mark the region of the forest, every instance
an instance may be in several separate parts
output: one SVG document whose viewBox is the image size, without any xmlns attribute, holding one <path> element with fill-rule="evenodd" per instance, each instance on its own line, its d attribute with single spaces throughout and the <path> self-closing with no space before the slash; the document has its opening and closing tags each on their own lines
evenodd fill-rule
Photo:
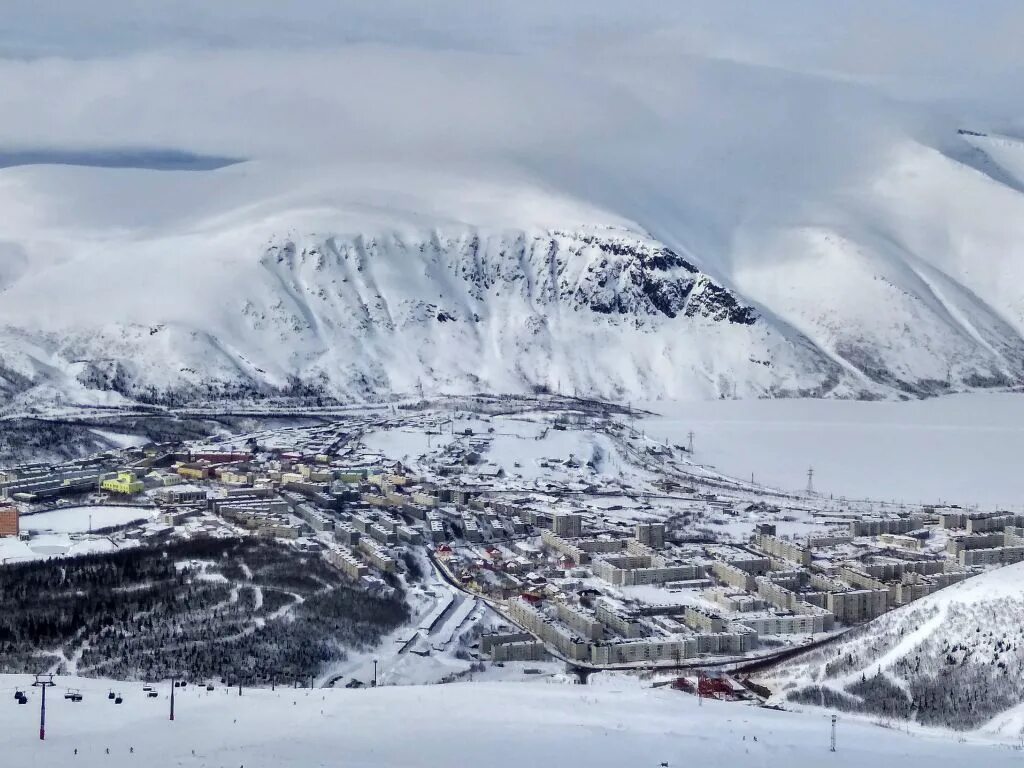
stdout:
<svg viewBox="0 0 1024 768">
<path fill-rule="evenodd" d="M 142 547 L 74 558 L 11 565 L 0 568 L 0 672 L 55 672 L 122 679 L 159 680 L 173 678 L 252 685 L 301 680 L 317 675 L 326 663 L 343 659 L 347 649 L 368 646 L 409 618 L 401 588 L 374 595 L 347 581 L 315 553 L 304 553 L 272 540 L 199 538 L 156 547 Z"/>
</svg>

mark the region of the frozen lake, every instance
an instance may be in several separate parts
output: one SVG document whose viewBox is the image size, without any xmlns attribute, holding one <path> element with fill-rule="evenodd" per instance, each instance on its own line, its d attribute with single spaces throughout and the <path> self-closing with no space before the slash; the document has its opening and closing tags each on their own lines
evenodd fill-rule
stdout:
<svg viewBox="0 0 1024 768">
<path fill-rule="evenodd" d="M 758 482 L 789 491 L 806 488 L 808 468 L 813 466 L 815 490 L 824 494 L 906 502 L 948 502 L 987 507 L 1020 508 L 1024 503 L 1024 475 L 1019 468 L 1024 451 L 1024 395 L 1005 393 L 983 393 L 905 402 L 862 402 L 819 400 L 770 400 L 642 403 L 642 407 L 660 414 L 637 422 L 650 436 L 685 446 L 687 431 L 694 431 L 694 460 L 736 477 L 749 479 L 752 472 Z"/>
<path fill-rule="evenodd" d="M 90 530 L 90 516 L 92 530 L 152 519 L 155 509 L 118 506 L 81 506 L 67 508 L 21 517 L 21 528 L 33 531 L 49 531 L 63 533 L 82 533 Z"/>
</svg>

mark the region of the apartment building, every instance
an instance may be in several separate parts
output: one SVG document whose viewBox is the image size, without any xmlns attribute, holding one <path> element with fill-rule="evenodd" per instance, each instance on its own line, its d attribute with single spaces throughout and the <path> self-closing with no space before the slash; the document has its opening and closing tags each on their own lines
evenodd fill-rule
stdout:
<svg viewBox="0 0 1024 768">
<path fill-rule="evenodd" d="M 749 573 L 731 564 L 723 562 L 716 562 L 711 565 L 710 569 L 713 575 L 720 581 L 729 586 L 749 592 L 755 592 L 757 589 L 756 578 Z"/>
<path fill-rule="evenodd" d="M 866 536 L 879 536 L 883 534 L 904 534 L 921 528 L 924 524 L 924 518 L 916 515 L 905 517 L 878 518 L 850 521 L 850 535 L 855 537 Z"/>
<path fill-rule="evenodd" d="M 629 610 L 602 598 L 595 603 L 595 618 L 614 632 L 626 638 L 638 638 L 643 636 L 645 632 L 640 620 L 640 614 L 635 611 Z"/>
<path fill-rule="evenodd" d="M 889 589 L 884 586 L 875 588 L 853 589 L 842 592 L 828 592 L 826 600 L 826 607 L 834 616 L 836 620 L 846 624 L 857 623 L 875 618 L 886 612 L 889 602 Z"/>
<path fill-rule="evenodd" d="M 988 565 L 1006 565 L 1021 562 L 1024 558 L 1024 546 L 1001 546 L 992 548 L 967 550 L 960 552 L 958 556 L 958 562 L 964 567 Z"/>
<path fill-rule="evenodd" d="M 550 656 L 543 642 L 531 638 L 527 640 L 505 643 L 495 646 L 492 653 L 492 659 L 496 662 L 535 661 L 549 660 Z"/>
<path fill-rule="evenodd" d="M 592 640 L 599 640 L 604 634 L 603 625 L 597 619 L 595 615 L 586 612 L 579 608 L 563 602 L 554 602 L 555 613 L 559 619 L 585 639 Z"/>
<path fill-rule="evenodd" d="M 969 534 L 1002 531 L 1006 526 L 1017 526 L 1021 522 L 1016 515 L 1002 513 L 1004 514 L 976 514 L 967 516 L 965 524 L 966 529 Z"/>
<path fill-rule="evenodd" d="M 613 585 L 622 586 L 644 585 L 696 579 L 704 576 L 704 570 L 702 566 L 690 563 L 669 564 L 661 557 L 653 558 L 646 555 L 606 555 L 595 559 L 592 564 L 593 573 Z"/>
<path fill-rule="evenodd" d="M 759 635 L 815 634 L 826 631 L 831 628 L 825 613 L 808 613 L 804 614 L 790 613 L 766 613 L 738 618 L 737 622 L 754 630 Z"/>
<path fill-rule="evenodd" d="M 569 538 L 578 538 L 583 536 L 583 514 L 574 512 L 572 513 L 556 513 L 553 515 L 552 528 L 554 533 L 560 537 Z"/>
<path fill-rule="evenodd" d="M 788 541 L 766 533 L 759 533 L 755 538 L 756 546 L 768 554 L 792 562 L 805 566 L 811 565 L 812 557 L 811 550 L 796 543 Z"/>
<path fill-rule="evenodd" d="M 591 648 L 590 660 L 595 664 L 608 665 L 644 662 L 679 661 L 697 656 L 699 652 L 697 637 L 692 635 L 666 638 L 647 638 L 634 640 L 628 639 L 595 643 Z"/>
<path fill-rule="evenodd" d="M 654 549 L 660 549 L 664 547 L 665 541 L 665 525 L 662 523 L 641 523 L 636 525 L 635 530 L 635 539 L 639 542 Z"/>
<path fill-rule="evenodd" d="M 364 537 L 360 537 L 357 547 L 365 556 L 367 561 L 374 567 L 383 572 L 394 572 L 398 569 L 396 562 L 377 542 L 372 539 Z"/>
<path fill-rule="evenodd" d="M 761 598 L 750 594 L 744 589 L 740 591 L 734 591 L 724 588 L 714 588 L 705 590 L 704 595 L 728 611 L 735 613 L 745 613 L 763 610 L 767 606 L 767 602 Z"/>
<path fill-rule="evenodd" d="M 726 626 L 726 620 L 720 616 L 705 610 L 691 606 L 686 606 L 683 615 L 686 625 L 695 630 L 703 632 L 714 633 L 719 633 L 724 631 Z"/>
<path fill-rule="evenodd" d="M 508 613 L 511 618 L 544 641 L 557 649 L 562 655 L 571 660 L 587 661 L 590 656 L 590 644 L 565 625 L 552 619 L 522 597 L 510 600 L 508 604 Z"/>
<path fill-rule="evenodd" d="M 350 546 L 357 545 L 361 534 L 348 522 L 342 521 L 336 521 L 334 529 L 334 539 L 340 543 Z"/>
<path fill-rule="evenodd" d="M 349 549 L 339 546 L 330 546 L 324 551 L 324 556 L 327 561 L 354 580 L 358 580 L 370 572 L 369 567 L 358 558 Z"/>
</svg>

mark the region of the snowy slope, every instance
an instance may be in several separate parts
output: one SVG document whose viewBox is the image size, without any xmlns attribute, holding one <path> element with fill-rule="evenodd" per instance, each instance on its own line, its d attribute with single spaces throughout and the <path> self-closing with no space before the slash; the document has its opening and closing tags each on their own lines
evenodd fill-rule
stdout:
<svg viewBox="0 0 1024 768">
<path fill-rule="evenodd" d="M 159 698 L 147 699 L 138 686 L 115 685 L 126 698 L 120 707 L 107 700 L 103 681 L 80 681 L 84 701 L 73 705 L 62 698 L 63 687 L 80 683 L 62 679 L 47 699 L 47 741 L 38 741 L 38 689 L 29 688 L 30 704 L 18 707 L 10 694 L 0 710 L 0 747 L 12 765 L 107 767 L 136 765 L 241 766 L 248 768 L 339 765 L 394 768 L 484 764 L 498 768 L 520 766 L 526 760 L 535 765 L 641 766 L 720 765 L 854 766 L 895 764 L 939 768 L 984 762 L 993 766 L 1017 764 L 1016 754 L 1006 747 L 958 743 L 948 737 L 914 736 L 858 723 L 840 723 L 836 754 L 828 753 L 828 718 L 764 710 L 709 700 L 699 706 L 695 698 L 666 689 L 644 689 L 629 679 L 595 680 L 595 684 L 472 683 L 419 687 L 385 687 L 373 690 L 247 690 L 241 696 L 220 686 L 213 694 L 192 686 L 177 693 L 175 722 L 169 722 L 166 683 Z M 4 677 L 0 683 L 7 694 L 25 678 Z"/>
<path fill-rule="evenodd" d="M 847 635 L 840 643 L 813 652 L 773 671 L 774 683 L 791 701 L 828 706 L 966 730 L 984 728 L 998 716 L 998 731 L 1018 738 L 1024 731 L 1024 721 L 1004 715 L 1024 697 L 1024 629 L 1019 621 L 1024 609 L 1024 564 L 1016 564 L 988 572 L 943 590 L 890 613 Z"/>
</svg>

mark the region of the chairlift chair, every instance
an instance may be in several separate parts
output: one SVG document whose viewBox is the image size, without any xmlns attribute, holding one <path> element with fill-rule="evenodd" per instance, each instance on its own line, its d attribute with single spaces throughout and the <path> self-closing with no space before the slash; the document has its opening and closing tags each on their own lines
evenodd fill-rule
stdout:
<svg viewBox="0 0 1024 768">
<path fill-rule="evenodd" d="M 116 705 L 117 704 L 121 704 L 123 701 L 122 695 L 118 694 L 114 700 Z"/>
<path fill-rule="evenodd" d="M 155 698 L 159 695 L 157 691 L 151 689 L 147 692 L 147 696 L 151 698 Z"/>
<path fill-rule="evenodd" d="M 116 694 L 111 689 L 108 693 L 108 698 L 109 700 L 113 700 L 116 698 Z"/>
</svg>

